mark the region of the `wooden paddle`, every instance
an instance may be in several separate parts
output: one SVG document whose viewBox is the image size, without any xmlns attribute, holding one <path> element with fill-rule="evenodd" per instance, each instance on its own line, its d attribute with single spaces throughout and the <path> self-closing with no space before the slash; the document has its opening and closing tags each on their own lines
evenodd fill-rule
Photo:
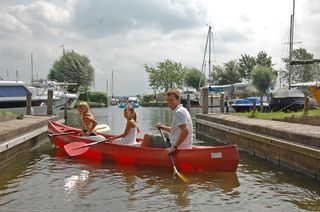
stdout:
<svg viewBox="0 0 320 212">
<path fill-rule="evenodd" d="M 77 156 L 83 154 L 88 150 L 90 146 L 105 142 L 111 139 L 109 139 L 109 138 L 101 141 L 97 141 L 92 143 L 78 142 L 73 142 L 66 145 L 64 147 L 65 150 L 69 156 Z"/>
<path fill-rule="evenodd" d="M 71 131 L 69 132 L 56 133 L 50 134 L 52 133 L 48 133 L 48 136 L 51 137 L 64 135 L 75 134 L 80 133 L 80 131 Z"/>
<path fill-rule="evenodd" d="M 98 132 L 110 131 L 111 130 L 109 126 L 106 124 L 100 124 L 96 126 L 93 131 Z"/>
<path fill-rule="evenodd" d="M 187 178 L 185 177 L 179 172 L 178 171 L 174 162 L 173 158 L 171 154 L 169 154 L 169 157 L 172 164 L 173 165 L 174 173 L 175 174 L 180 177 L 181 180 L 186 183 L 188 182 Z M 160 132 L 162 139 L 163 137 L 163 142 L 164 142 L 166 147 L 168 148 L 166 141 L 166 137 L 165 139 L 163 132 L 161 128 L 158 128 Z"/>
</svg>

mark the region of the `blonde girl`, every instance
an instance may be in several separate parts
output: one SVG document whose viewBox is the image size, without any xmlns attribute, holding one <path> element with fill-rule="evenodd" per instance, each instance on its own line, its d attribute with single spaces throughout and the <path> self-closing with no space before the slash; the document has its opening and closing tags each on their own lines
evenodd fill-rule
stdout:
<svg viewBox="0 0 320 212">
<path fill-rule="evenodd" d="M 126 127 L 123 133 L 119 135 L 115 136 L 111 138 L 111 142 L 113 143 L 125 145 L 130 145 L 137 146 L 140 144 L 136 142 L 137 135 L 140 131 L 139 129 L 136 121 L 137 117 L 136 113 L 133 108 L 129 107 L 128 107 L 124 109 L 124 116 L 127 120 Z"/>
<path fill-rule="evenodd" d="M 77 110 L 80 114 L 80 116 L 82 123 L 82 130 L 81 135 L 84 136 L 91 136 L 96 135 L 93 131 L 97 124 L 97 123 L 94 117 L 90 111 L 89 109 L 89 105 L 87 103 L 83 102 L 79 104 Z"/>
</svg>

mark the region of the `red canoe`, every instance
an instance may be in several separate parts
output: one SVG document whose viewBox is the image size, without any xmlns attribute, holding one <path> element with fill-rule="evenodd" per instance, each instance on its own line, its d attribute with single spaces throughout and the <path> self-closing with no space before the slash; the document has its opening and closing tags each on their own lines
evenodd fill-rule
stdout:
<svg viewBox="0 0 320 212">
<path fill-rule="evenodd" d="M 175 154 L 173 154 L 173 159 L 178 169 L 186 171 L 203 171 L 205 170 L 210 171 L 235 172 L 237 168 L 239 160 L 238 150 L 236 145 L 228 145 L 226 146 L 194 146 L 190 149 L 177 150 Z M 88 151 L 77 157 L 82 157 L 100 160 L 108 160 L 122 163 L 163 167 L 172 167 L 172 164 L 165 150 L 160 148 L 149 148 L 129 146 L 114 144 L 106 142 L 103 142 L 89 147 Z M 66 133 L 61 135 L 51 136 L 52 142 L 59 148 L 63 149 L 64 145 L 74 142 L 80 142 L 91 143 L 94 141 L 86 137 L 81 137 L 76 132 L 81 131 L 78 129 L 51 121 L 48 121 L 48 130 L 49 134 Z M 99 133 L 107 138 L 110 134 Z M 75 134 L 66 134 L 70 132 L 75 132 Z"/>
</svg>

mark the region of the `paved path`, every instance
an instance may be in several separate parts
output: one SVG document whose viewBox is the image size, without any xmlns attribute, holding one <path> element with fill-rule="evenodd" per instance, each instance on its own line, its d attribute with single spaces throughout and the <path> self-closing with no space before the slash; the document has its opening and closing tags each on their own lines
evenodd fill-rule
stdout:
<svg viewBox="0 0 320 212">
<path fill-rule="evenodd" d="M 196 117 L 202 119 L 218 124 L 236 128 L 276 138 L 284 139 L 289 141 L 306 145 L 318 148 L 320 148 L 320 126 L 316 126 L 303 124 L 293 123 L 278 121 L 269 120 L 253 119 L 245 117 L 241 117 L 229 114 L 213 113 L 209 114 L 197 114 Z"/>
<path fill-rule="evenodd" d="M 47 125 L 48 120 L 53 118 L 55 117 L 49 116 L 24 116 L 24 118 L 22 119 L 14 119 L 0 122 L 0 143 L 2 143 L 8 140 L 36 129 L 39 128 L 43 127 Z"/>
<path fill-rule="evenodd" d="M 320 138 L 320 126 L 307 125 L 305 124 L 291 123 L 279 121 L 266 120 L 258 119 L 253 119 L 245 117 L 241 117 L 233 115 L 223 114 L 217 113 L 213 113 L 211 114 L 207 114 L 208 117 L 218 118 L 223 120 L 235 122 L 253 126 L 261 126 L 266 127 L 272 129 L 284 131 L 292 133 L 306 134 L 307 135 Z"/>
</svg>

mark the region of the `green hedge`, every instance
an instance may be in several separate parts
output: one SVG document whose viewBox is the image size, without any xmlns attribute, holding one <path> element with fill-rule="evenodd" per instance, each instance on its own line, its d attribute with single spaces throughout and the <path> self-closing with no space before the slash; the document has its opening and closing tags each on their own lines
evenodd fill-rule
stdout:
<svg viewBox="0 0 320 212">
<path fill-rule="evenodd" d="M 93 102 L 98 103 L 102 103 L 106 106 L 107 106 L 109 101 L 107 95 L 106 97 L 106 93 L 100 92 L 96 92 L 88 91 L 90 92 L 85 92 L 80 94 L 78 99 L 84 101 L 88 101 L 89 103 Z"/>
</svg>

